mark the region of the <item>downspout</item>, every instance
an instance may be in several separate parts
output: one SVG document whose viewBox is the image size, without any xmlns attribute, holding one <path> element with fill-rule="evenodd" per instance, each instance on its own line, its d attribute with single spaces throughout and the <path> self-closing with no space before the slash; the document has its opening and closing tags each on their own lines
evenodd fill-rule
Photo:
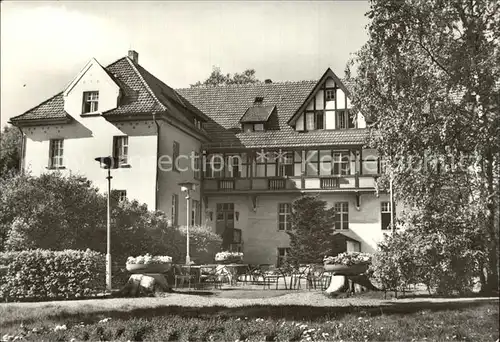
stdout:
<svg viewBox="0 0 500 342">
<path fill-rule="evenodd" d="M 156 119 L 156 114 L 154 111 L 152 114 L 153 118 L 154 123 L 155 121 L 156 129 L 157 140 L 156 147 L 156 159 L 155 163 L 156 167 L 155 174 L 155 210 L 158 210 L 158 202 L 159 182 L 159 178 L 158 167 L 159 157 L 160 137 L 160 127 Z"/>
<path fill-rule="evenodd" d="M 25 151 L 25 135 L 20 127 L 17 127 L 19 130 L 21 134 L 21 144 L 20 155 L 19 168 L 21 176 L 23 173 L 24 175 L 24 169 Z"/>
</svg>

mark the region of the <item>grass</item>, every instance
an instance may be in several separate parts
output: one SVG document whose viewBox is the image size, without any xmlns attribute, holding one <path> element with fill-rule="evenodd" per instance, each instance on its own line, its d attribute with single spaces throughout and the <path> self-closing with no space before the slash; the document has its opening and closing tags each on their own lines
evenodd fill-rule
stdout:
<svg viewBox="0 0 500 342">
<path fill-rule="evenodd" d="M 66 341 L 75 340 L 164 341 L 168 340 L 195 341 L 297 341 L 301 340 L 322 341 L 338 340 L 353 341 L 379 341 L 410 340 L 443 341 L 449 340 L 472 341 L 494 341 L 498 339 L 498 302 L 464 301 L 398 300 L 381 305 L 336 306 L 346 299 L 332 299 L 322 296 L 323 306 L 317 306 L 281 304 L 271 305 L 269 301 L 292 296 L 285 291 L 267 291 L 281 296 L 272 298 L 263 298 L 258 306 L 257 301 L 250 299 L 237 301 L 250 304 L 235 306 L 201 306 L 204 296 L 173 294 L 168 298 L 147 298 L 37 303 L 0 304 L 0 335 L 23 336 L 25 340 Z M 216 302 L 227 300 L 218 296 L 242 296 L 241 290 L 213 292 L 210 298 Z M 190 299 L 199 305 L 185 306 L 168 304 L 170 299 L 178 299 L 184 303 Z M 247 291 L 252 299 L 263 291 Z M 54 331 L 55 326 L 61 326 L 60 330 Z M 305 292 L 295 296 L 307 296 Z"/>
</svg>

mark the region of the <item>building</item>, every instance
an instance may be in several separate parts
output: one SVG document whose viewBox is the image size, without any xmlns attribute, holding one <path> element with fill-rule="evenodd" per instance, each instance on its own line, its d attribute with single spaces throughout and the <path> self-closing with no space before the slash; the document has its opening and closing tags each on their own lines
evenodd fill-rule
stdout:
<svg viewBox="0 0 500 342">
<path fill-rule="evenodd" d="M 243 251 L 247 263 L 278 263 L 288 252 L 291 205 L 293 199 L 305 193 L 317 193 L 337 210 L 337 218 L 332 224 L 335 230 L 338 250 L 357 250 L 372 252 L 387 230 L 390 219 L 390 202 L 387 194 L 375 194 L 375 178 L 380 174 L 382 166 L 375 150 L 364 148 L 369 132 L 365 118 L 351 108 L 349 86 L 328 69 L 318 81 L 274 82 L 268 80 L 258 84 L 192 88 L 174 90 L 151 74 L 139 64 L 137 51 L 129 51 L 128 55 L 104 68 L 93 58 L 62 92 L 10 121 L 24 132 L 22 167 L 36 174 L 57 170 L 64 173 L 78 173 L 86 176 L 102 189 L 106 189 L 105 171 L 100 169 L 94 158 L 113 154 L 120 159 L 120 167 L 113 171 L 113 189 L 120 191 L 121 195 L 147 204 L 149 208 L 165 211 L 175 224 L 183 225 L 187 222 L 186 201 L 177 183 L 184 181 L 193 181 L 199 184 L 191 195 L 192 201 L 191 223 L 208 225 L 223 236 L 224 248 Z"/>
</svg>

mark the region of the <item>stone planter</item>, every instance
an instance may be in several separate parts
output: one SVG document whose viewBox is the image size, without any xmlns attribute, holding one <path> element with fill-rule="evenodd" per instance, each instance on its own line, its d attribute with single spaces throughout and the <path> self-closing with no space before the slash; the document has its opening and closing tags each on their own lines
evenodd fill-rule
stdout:
<svg viewBox="0 0 500 342">
<path fill-rule="evenodd" d="M 160 264 L 127 264 L 126 267 L 127 271 L 134 274 L 157 273 L 165 273 L 169 271 L 171 267 L 171 263 L 164 263 Z"/>
<path fill-rule="evenodd" d="M 216 260 L 216 263 L 219 264 L 237 264 L 242 263 L 242 259 L 240 258 L 228 258 L 230 259 L 220 260 Z"/>
<path fill-rule="evenodd" d="M 325 264 L 324 266 L 324 270 L 328 272 L 331 272 L 337 275 L 357 275 L 365 273 L 368 270 L 369 264 L 365 263 L 360 263 L 362 264 L 348 265 L 350 266 L 338 264 Z"/>
</svg>

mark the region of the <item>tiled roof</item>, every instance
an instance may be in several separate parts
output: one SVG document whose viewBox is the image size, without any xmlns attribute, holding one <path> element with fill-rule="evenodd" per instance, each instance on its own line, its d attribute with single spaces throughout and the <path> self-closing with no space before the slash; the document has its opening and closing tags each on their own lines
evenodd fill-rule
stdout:
<svg viewBox="0 0 500 342">
<path fill-rule="evenodd" d="M 271 105 L 269 106 L 255 106 L 248 108 L 244 115 L 241 117 L 240 121 L 241 123 L 262 122 L 266 122 L 273 111 L 276 107 L 277 106 Z"/>
<path fill-rule="evenodd" d="M 63 92 L 61 92 L 45 101 L 21 115 L 13 117 L 10 120 L 14 122 L 21 120 L 29 120 L 52 119 L 63 119 L 68 117 L 68 114 L 64 110 Z"/>
<path fill-rule="evenodd" d="M 191 121 L 183 115 L 179 108 L 186 109 L 196 115 L 203 119 L 209 119 L 195 107 L 183 98 L 172 89 L 152 75 L 139 65 L 135 63 L 128 57 L 123 57 L 104 68 L 105 70 L 119 86 L 121 88 L 123 96 L 118 107 L 104 113 L 103 116 L 109 117 L 113 117 L 117 115 L 150 113 L 153 112 L 167 112 L 188 125 L 192 125 Z M 64 106 L 63 91 L 53 97 L 21 115 L 11 118 L 11 122 L 15 123 L 38 119 L 66 118 L 70 115 L 64 111 Z"/>
<path fill-rule="evenodd" d="M 300 81 L 296 82 L 263 83 L 248 85 L 233 85 L 217 87 L 200 87 L 180 89 L 175 90 L 196 106 L 212 119 L 204 127 L 212 138 L 212 142 L 205 146 L 210 147 L 240 147 L 253 148 L 264 147 L 297 146 L 356 145 L 363 144 L 368 136 L 368 129 L 336 130 L 327 130 L 308 132 L 298 132 L 286 123 L 303 103 L 315 86 L 318 81 Z M 275 106 L 279 124 L 274 129 L 263 132 L 241 132 L 240 119 L 249 107 L 252 107 L 255 97 L 264 97 L 262 106 Z"/>
</svg>

